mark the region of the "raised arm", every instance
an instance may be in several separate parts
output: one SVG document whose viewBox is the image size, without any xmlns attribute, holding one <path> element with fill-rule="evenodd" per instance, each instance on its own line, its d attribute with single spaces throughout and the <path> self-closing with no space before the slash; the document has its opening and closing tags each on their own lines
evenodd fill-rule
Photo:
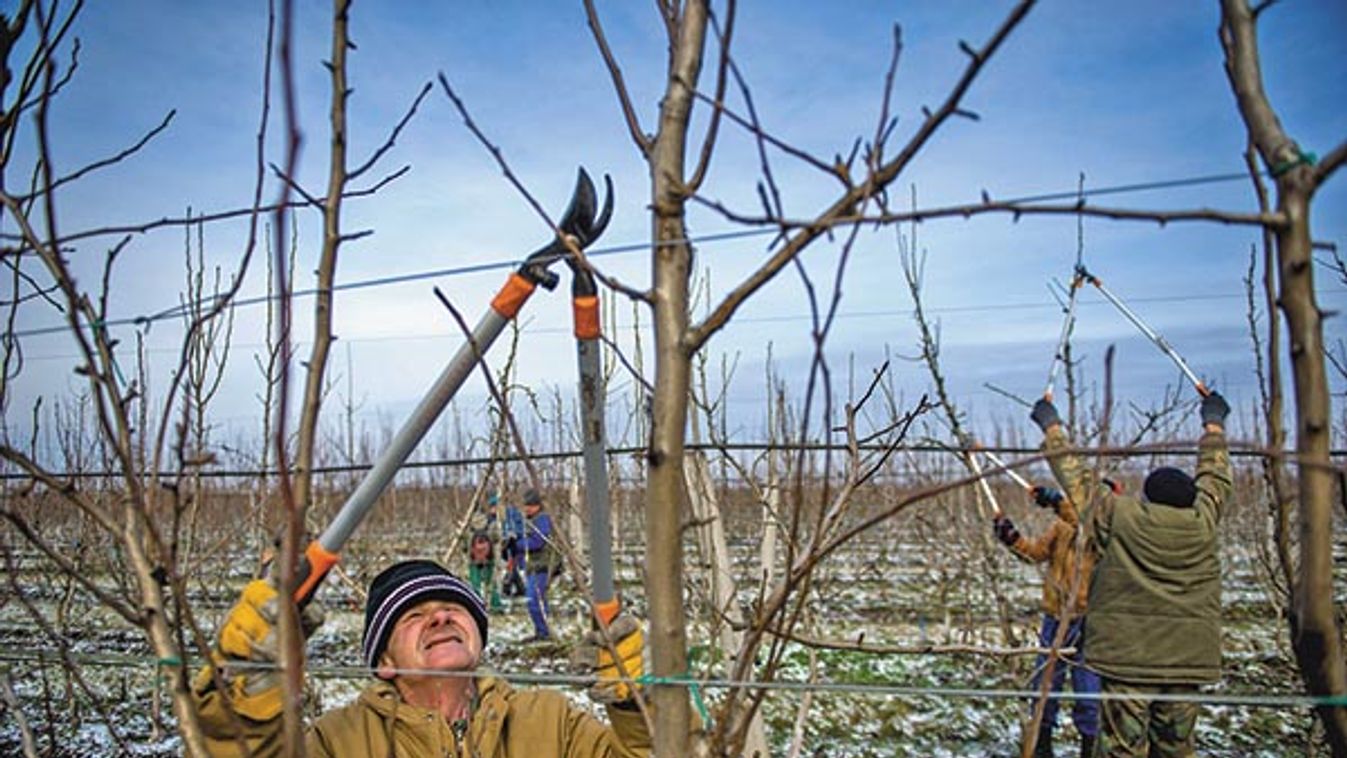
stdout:
<svg viewBox="0 0 1347 758">
<path fill-rule="evenodd" d="M 1103 544 L 1108 538 L 1112 520 L 1113 494 L 1109 488 L 1099 491 L 1094 471 L 1083 463 L 1078 455 L 1070 451 L 1071 444 L 1054 405 L 1045 398 L 1037 401 L 1032 409 L 1031 418 L 1044 433 L 1043 449 L 1055 477 L 1066 493 L 1058 508 L 1058 515 L 1070 524 L 1084 523 L 1088 535 Z M 1085 514 L 1078 514 L 1077 504 L 1085 504 Z"/>
<path fill-rule="evenodd" d="M 1218 392 L 1212 392 L 1203 399 L 1200 410 L 1204 433 L 1199 442 L 1198 464 L 1194 483 L 1197 490 L 1194 506 L 1204 519 L 1208 519 L 1213 528 L 1220 521 L 1224 505 L 1232 490 L 1233 474 L 1223 425 L 1230 409 L 1228 404 Z"/>
<path fill-rule="evenodd" d="M 193 681 L 192 692 L 211 754 L 221 756 L 244 755 L 241 744 L 253 755 L 272 755 L 281 750 L 283 693 L 277 661 L 279 656 L 276 623 L 280 598 L 274 586 L 268 580 L 256 579 L 247 585 L 219 631 L 216 647 L 211 652 L 212 663 L 202 667 Z M 301 626 L 306 639 L 323 621 L 322 607 L 316 602 L 310 602 L 301 613 Z"/>
</svg>

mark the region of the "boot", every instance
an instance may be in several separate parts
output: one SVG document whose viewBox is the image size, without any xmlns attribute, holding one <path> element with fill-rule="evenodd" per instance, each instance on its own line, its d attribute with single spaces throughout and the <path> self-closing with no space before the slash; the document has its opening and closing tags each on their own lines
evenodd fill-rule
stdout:
<svg viewBox="0 0 1347 758">
<path fill-rule="evenodd" d="M 1080 758 L 1093 758 L 1095 755 L 1097 737 L 1094 735 L 1081 735 L 1081 739 Z"/>
</svg>

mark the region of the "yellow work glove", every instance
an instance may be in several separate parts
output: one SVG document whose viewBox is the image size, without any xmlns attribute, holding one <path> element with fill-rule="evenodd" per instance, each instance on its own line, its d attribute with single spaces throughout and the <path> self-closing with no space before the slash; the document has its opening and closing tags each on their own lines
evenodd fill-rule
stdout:
<svg viewBox="0 0 1347 758">
<path fill-rule="evenodd" d="M 573 657 L 578 667 L 588 669 L 597 675 L 598 681 L 588 689 L 588 693 L 592 700 L 606 704 L 625 703 L 633 698 L 634 681 L 643 675 L 644 636 L 639 620 L 627 614 L 619 614 L 608 627 L 608 638 L 612 640 L 617 656 L 617 660 L 608 647 L 603 633 L 598 630 L 589 632 L 581 645 L 577 647 Z M 617 666 L 620 659 L 621 669 Z"/>
<path fill-rule="evenodd" d="M 218 647 L 212 657 L 221 668 L 235 713 L 256 721 L 266 721 L 280 715 L 283 704 L 283 690 L 279 671 L 275 666 L 279 658 L 277 624 L 279 599 L 277 589 L 268 581 L 259 579 L 250 582 L 245 588 L 238 602 L 229 613 L 219 633 Z M 310 602 L 301 614 L 301 626 L 306 640 L 324 620 L 323 610 L 316 602 Z M 210 678 L 208 667 L 199 677 Z"/>
</svg>

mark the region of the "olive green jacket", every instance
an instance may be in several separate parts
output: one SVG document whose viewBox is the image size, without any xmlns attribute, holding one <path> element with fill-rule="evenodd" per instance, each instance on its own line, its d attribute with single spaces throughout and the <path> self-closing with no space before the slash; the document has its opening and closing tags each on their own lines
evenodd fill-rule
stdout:
<svg viewBox="0 0 1347 758">
<path fill-rule="evenodd" d="M 1094 474 L 1076 455 L 1064 452 L 1070 444 L 1059 425 L 1048 432 L 1043 443 L 1053 470 L 1068 496 L 1064 511 L 1083 503 L 1082 522 L 1099 555 L 1089 592 L 1090 604 L 1084 642 L 1087 664 L 1108 678 L 1142 684 L 1200 684 L 1216 682 L 1220 677 L 1221 643 L 1220 565 L 1217 536 L 1222 510 L 1232 488 L 1232 471 L 1224 434 L 1209 431 L 1201 439 L 1195 484 L 1198 493 L 1191 509 L 1145 503 L 1132 496 L 1114 494 L 1108 486 L 1094 484 Z"/>
<path fill-rule="evenodd" d="M 368 686 L 353 703 L 326 713 L 313 724 L 307 735 L 307 753 L 312 758 L 645 758 L 650 752 L 650 740 L 642 713 L 609 706 L 609 727 L 558 692 L 544 689 L 515 690 L 502 680 L 487 676 L 478 678 L 479 695 L 473 714 L 467 721 L 451 725 L 439 713 L 404 702 L 393 685 L 382 680 Z M 213 755 L 231 756 L 240 754 L 231 732 L 217 733 L 214 729 L 230 723 L 227 714 L 216 714 L 204 706 L 223 707 L 218 700 L 200 704 Z M 280 753 L 280 718 L 267 722 L 244 721 L 247 742 L 258 757 Z"/>
</svg>

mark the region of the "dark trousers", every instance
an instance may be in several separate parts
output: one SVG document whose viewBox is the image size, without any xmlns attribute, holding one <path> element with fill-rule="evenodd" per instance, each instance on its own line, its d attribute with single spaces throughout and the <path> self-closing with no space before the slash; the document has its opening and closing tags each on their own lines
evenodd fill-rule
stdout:
<svg viewBox="0 0 1347 758">
<path fill-rule="evenodd" d="M 1098 674 L 1086 668 L 1084 661 L 1083 638 L 1084 618 L 1076 618 L 1069 623 L 1062 646 L 1075 648 L 1076 652 L 1068 658 L 1059 658 L 1053 668 L 1051 687 L 1053 693 L 1061 692 L 1069 669 L 1073 692 L 1095 694 L 1101 691 L 1101 681 Z M 1099 729 L 1100 701 L 1094 698 L 1073 700 L 1072 718 L 1078 732 L 1084 736 L 1097 736 Z M 1044 613 L 1039 633 L 1039 645 L 1043 648 L 1050 648 L 1054 642 L 1059 628 L 1059 619 L 1054 616 Z M 1055 727 L 1061 700 L 1053 698 L 1045 703 L 1040 732 L 1043 736 L 1050 736 Z M 1040 653 L 1035 660 L 1035 673 L 1031 682 L 1031 689 L 1037 691 L 1040 687 L 1048 655 Z"/>
</svg>

